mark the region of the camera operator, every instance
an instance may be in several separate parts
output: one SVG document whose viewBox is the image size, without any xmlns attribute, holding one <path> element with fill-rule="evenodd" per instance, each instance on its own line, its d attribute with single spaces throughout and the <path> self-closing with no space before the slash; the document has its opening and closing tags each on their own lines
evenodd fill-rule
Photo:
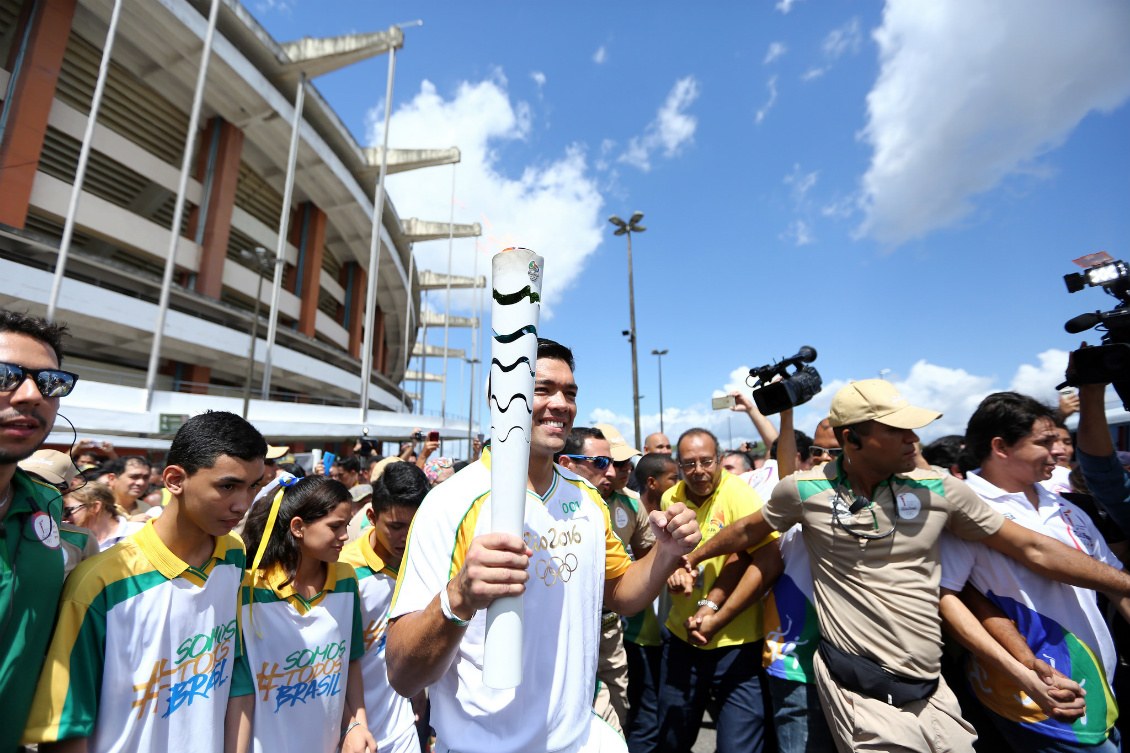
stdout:
<svg viewBox="0 0 1130 753">
<path fill-rule="evenodd" d="M 1086 484 L 1095 501 L 1125 533 L 1130 534 L 1130 473 L 1120 463 L 1112 441 L 1106 417 L 1104 401 L 1106 384 L 1086 384 L 1079 387 L 1079 420 L 1075 448 L 1075 457 L 1083 473 Z"/>
</svg>

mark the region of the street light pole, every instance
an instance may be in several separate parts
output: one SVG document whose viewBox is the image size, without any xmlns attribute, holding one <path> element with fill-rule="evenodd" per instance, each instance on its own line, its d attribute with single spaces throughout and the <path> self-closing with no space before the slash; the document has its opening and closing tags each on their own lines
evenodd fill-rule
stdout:
<svg viewBox="0 0 1130 753">
<path fill-rule="evenodd" d="M 263 274 L 270 269 L 273 261 L 277 265 L 277 260 L 269 259 L 267 250 L 262 247 L 256 247 L 254 251 L 240 250 L 240 257 L 254 265 L 258 282 L 255 300 L 250 338 L 247 373 L 244 388 L 242 412 L 242 417 L 246 420 L 249 410 L 249 403 L 253 376 L 263 281 Z"/>
<path fill-rule="evenodd" d="M 617 228 L 613 235 L 627 235 L 628 285 L 629 291 L 630 324 L 629 337 L 631 348 L 633 399 L 633 410 L 635 447 L 641 446 L 638 374 L 637 339 L 634 299 L 634 289 L 631 234 L 635 232 L 644 232 L 646 228 L 638 224 L 643 219 L 643 212 L 635 211 L 627 223 L 615 215 L 609 216 L 609 222 Z"/>
<path fill-rule="evenodd" d="M 668 353 L 668 349 L 652 349 L 651 354 L 657 357 L 658 368 L 659 388 L 660 425 L 660 432 L 665 434 L 663 412 L 663 388 L 662 365 L 662 357 Z"/>
</svg>

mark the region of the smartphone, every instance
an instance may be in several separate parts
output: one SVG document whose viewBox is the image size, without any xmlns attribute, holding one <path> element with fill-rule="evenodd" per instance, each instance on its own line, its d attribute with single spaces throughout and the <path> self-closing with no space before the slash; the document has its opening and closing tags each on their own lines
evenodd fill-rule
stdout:
<svg viewBox="0 0 1130 753">
<path fill-rule="evenodd" d="M 427 440 L 430 442 L 436 442 L 440 441 L 440 431 L 429 431 L 427 435 Z"/>
<path fill-rule="evenodd" d="M 313 473 L 315 467 L 321 462 L 323 458 L 322 456 L 323 454 L 321 449 L 314 448 L 310 450 L 311 458 L 310 472 Z"/>
<path fill-rule="evenodd" d="M 484 434 L 481 432 L 476 435 L 479 442 L 482 443 L 484 440 Z"/>
<path fill-rule="evenodd" d="M 324 475 L 329 476 L 331 468 L 336 460 L 336 456 L 335 453 L 328 451 L 324 451 L 323 456 L 323 463 Z"/>
<path fill-rule="evenodd" d="M 713 410 L 724 410 L 732 408 L 736 405 L 736 398 L 732 395 L 727 395 L 725 396 L 712 398 L 712 406 Z"/>
</svg>

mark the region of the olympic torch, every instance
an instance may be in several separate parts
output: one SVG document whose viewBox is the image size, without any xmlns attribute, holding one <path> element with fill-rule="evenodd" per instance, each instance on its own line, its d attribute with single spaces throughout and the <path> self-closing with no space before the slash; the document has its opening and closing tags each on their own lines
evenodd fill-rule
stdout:
<svg viewBox="0 0 1130 753">
<path fill-rule="evenodd" d="M 510 248 L 494 256 L 492 262 L 492 354 L 488 400 L 491 412 L 491 521 L 493 531 L 523 536 L 531 435 L 534 382 L 543 258 L 525 248 Z M 483 683 L 494 689 L 515 688 L 521 680 L 523 602 L 520 596 L 499 598 L 488 606 L 484 658 Z"/>
</svg>

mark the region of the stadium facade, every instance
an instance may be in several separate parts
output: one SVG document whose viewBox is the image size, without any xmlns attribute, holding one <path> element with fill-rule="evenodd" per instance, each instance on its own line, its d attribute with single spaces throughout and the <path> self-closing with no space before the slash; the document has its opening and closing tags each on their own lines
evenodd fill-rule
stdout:
<svg viewBox="0 0 1130 753">
<path fill-rule="evenodd" d="M 387 439 L 405 436 L 414 425 L 453 437 L 468 436 L 467 418 L 416 416 L 404 384 L 409 353 L 417 344 L 421 280 L 411 261 L 413 242 L 476 234 L 477 228 L 401 218 L 386 192 L 382 208 L 375 312 L 365 312 L 376 188 L 383 150 L 362 148 L 308 78 L 398 48 L 404 38 L 397 26 L 381 33 L 286 44 L 274 40 L 237 1 L 220 0 L 178 236 L 172 235 L 185 148 L 212 0 L 123 0 L 111 39 L 115 0 L 0 0 L 0 304 L 44 315 L 55 301 L 54 318 L 67 322 L 73 335 L 66 363 L 82 380 L 62 409 L 82 436 L 102 437 L 126 447 L 161 447 L 184 417 L 208 409 L 243 410 L 245 389 L 251 385 L 247 417 L 274 441 L 321 443 L 362 435 Z M 103 52 L 111 44 L 111 53 L 57 298 L 52 293 Z M 449 147 L 386 154 L 392 172 L 458 161 L 458 149 Z M 299 83 L 304 81 L 291 200 L 287 206 L 280 287 L 273 287 Z M 155 369 L 148 369 L 162 304 L 163 273 L 170 249 L 176 255 Z M 373 324 L 368 410 L 361 412 L 363 352 L 367 319 Z M 67 445 L 72 437 L 60 420 L 50 441 Z M 252 330 L 257 331 L 254 377 L 248 371 Z M 269 358 L 270 381 L 263 386 L 264 360 Z"/>
</svg>

